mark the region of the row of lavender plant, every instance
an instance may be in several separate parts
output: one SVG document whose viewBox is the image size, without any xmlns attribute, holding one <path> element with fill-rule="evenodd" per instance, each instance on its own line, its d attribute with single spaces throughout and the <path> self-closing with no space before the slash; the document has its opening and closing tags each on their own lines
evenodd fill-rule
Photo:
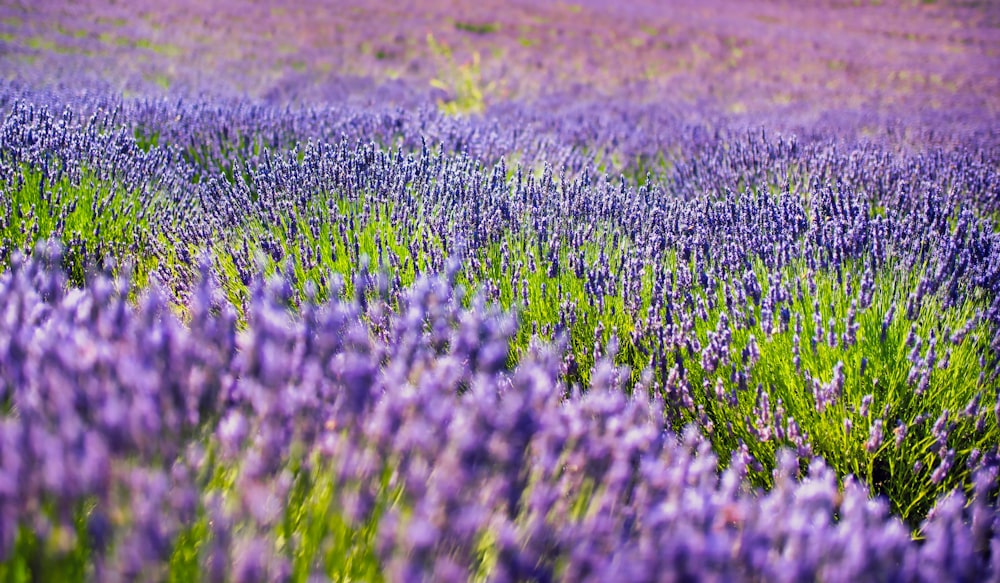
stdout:
<svg viewBox="0 0 1000 583">
<path fill-rule="evenodd" d="M 628 101 L 576 101 L 563 94 L 542 101 L 497 104 L 478 117 L 445 117 L 428 101 L 411 102 L 386 96 L 383 106 L 360 106 L 349 102 L 298 107 L 232 98 L 150 97 L 126 99 L 103 90 L 37 89 L 17 83 L 0 82 L 0 105 L 6 117 L 18 106 L 35 111 L 16 114 L 30 117 L 17 125 L 34 128 L 31 116 L 58 116 L 69 108 L 78 124 L 107 129 L 130 128 L 140 147 L 176 147 L 200 177 L 240 171 L 245 163 L 258 164 L 264 151 L 283 152 L 305 142 L 371 141 L 416 152 L 425 143 L 446 152 L 461 152 L 490 165 L 503 158 L 533 168 L 545 163 L 573 174 L 594 166 L 615 176 L 622 172 L 633 184 L 648 179 L 671 180 L 673 165 L 704 157 L 712 158 L 712 164 L 738 169 L 740 163 L 760 163 L 773 157 L 773 153 L 736 153 L 727 160 L 728 143 L 757 134 L 762 125 L 796 136 L 799 145 L 841 143 L 849 149 L 877 144 L 890 150 L 902 147 L 923 153 L 931 149 L 953 153 L 958 147 L 988 164 L 1000 157 L 996 137 L 988 123 L 965 124 L 959 132 L 943 132 L 939 127 L 959 124 L 946 113 L 922 112 L 922 117 L 831 108 L 819 119 L 783 118 L 779 115 L 722 118 L 711 108 L 683 108 L 667 103 L 644 104 Z M 723 188 L 736 183 L 731 169 L 713 186 Z M 768 149 L 767 145 L 757 143 L 746 147 Z M 867 163 L 867 155 L 855 163 Z"/>
<path fill-rule="evenodd" d="M 479 294 L 471 298 L 447 279 L 422 276 L 395 301 L 346 299 L 335 281 L 327 303 L 305 299 L 294 316 L 287 310 L 293 291 L 288 280 L 253 281 L 248 324 L 243 331 L 206 261 L 188 305 L 190 321 L 181 323 L 156 285 L 131 304 L 129 280 L 96 274 L 85 289 L 68 289 L 59 245 L 41 244 L 30 261 L 17 256 L 0 280 L 3 395 L 0 507 L 4 578 L 94 578 L 254 581 L 322 577 L 403 580 L 553 580 L 696 578 L 789 580 L 980 580 L 1000 573 L 995 463 L 978 468 L 969 493 L 957 488 L 940 499 L 921 526 L 921 541 L 856 479 L 843 481 L 818 457 L 803 470 L 792 450 L 781 453 L 769 491 L 755 490 L 746 478 L 753 457 L 743 449 L 721 471 L 711 443 L 693 426 L 679 437 L 663 428 L 664 400 L 641 391 L 626 397 L 614 380 L 626 374 L 607 357 L 599 359 L 589 388 L 580 395 L 564 384 L 561 347 L 534 342 L 514 368 L 505 359 L 516 323 Z"/>
</svg>

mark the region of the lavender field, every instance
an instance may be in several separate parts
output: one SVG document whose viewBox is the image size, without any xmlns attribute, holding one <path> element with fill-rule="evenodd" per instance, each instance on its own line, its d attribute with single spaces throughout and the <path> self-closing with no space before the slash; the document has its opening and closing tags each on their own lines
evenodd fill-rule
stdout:
<svg viewBox="0 0 1000 583">
<path fill-rule="evenodd" d="M 1000 3 L 951 0 L 750 0 L 602 1 L 216 1 L 0 1 L 0 581 L 1000 581 Z"/>
</svg>

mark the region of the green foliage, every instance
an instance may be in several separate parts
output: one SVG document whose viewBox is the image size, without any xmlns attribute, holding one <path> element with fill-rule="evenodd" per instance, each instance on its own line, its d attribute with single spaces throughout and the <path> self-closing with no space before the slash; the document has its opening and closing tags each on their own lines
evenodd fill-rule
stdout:
<svg viewBox="0 0 1000 583">
<path fill-rule="evenodd" d="M 379 486 L 373 510 L 366 515 L 352 520 L 340 505 L 340 490 L 362 488 L 361 484 L 339 484 L 334 478 L 335 468 L 315 458 L 308 466 L 296 469 L 285 516 L 278 535 L 292 564 L 293 580 L 305 582 L 314 575 L 317 567 L 323 576 L 336 581 L 382 581 L 383 577 L 375 546 L 378 527 L 385 512 L 399 501 L 400 491 L 390 486 L 391 471 L 385 467 Z"/>
<path fill-rule="evenodd" d="M 481 35 L 491 34 L 500 30 L 500 24 L 493 22 L 479 23 L 456 21 L 454 25 L 457 30 L 469 32 Z"/>
<path fill-rule="evenodd" d="M 83 285 L 87 265 L 103 265 L 110 257 L 120 264 L 125 259 L 131 261 L 132 276 L 140 287 L 156 263 L 147 218 L 149 212 L 156 212 L 156 200 L 151 195 L 125 191 L 117 184 L 99 179 L 85 168 L 74 177 L 60 167 L 61 162 L 55 160 L 48 170 L 24 167 L 19 180 L 0 185 L 0 234 L 0 266 L 6 266 L 14 250 L 29 253 L 38 242 L 54 238 L 61 240 L 65 246 L 64 261 L 74 285 Z"/>
<path fill-rule="evenodd" d="M 427 38 L 430 49 L 441 63 L 442 70 L 440 76 L 431 81 L 431 85 L 446 92 L 448 97 L 438 100 L 438 106 L 446 115 L 456 115 L 482 112 L 485 107 L 485 95 L 494 90 L 496 84 L 492 82 L 484 87 L 480 67 L 480 56 L 478 52 L 474 52 L 470 61 L 462 63 L 456 63 L 451 47 L 445 43 L 436 40 L 430 33 Z"/>
<path fill-rule="evenodd" d="M 188 581 L 196 581 L 202 578 L 204 559 L 202 551 L 210 541 L 211 537 L 208 519 L 202 509 L 196 521 L 189 527 L 183 530 L 176 538 L 173 552 L 170 558 L 168 580 L 172 582 L 181 583 Z"/>
<path fill-rule="evenodd" d="M 62 524 L 58 521 L 53 521 L 49 535 L 42 540 L 33 532 L 24 526 L 19 528 L 10 557 L 0 563 L 0 581 L 15 583 L 25 583 L 37 581 L 83 581 L 87 578 L 90 562 L 90 550 L 87 539 L 85 524 L 85 513 L 81 507 L 75 514 L 72 524 Z M 55 514 L 52 508 L 42 509 L 43 521 L 50 521 Z"/>
</svg>

